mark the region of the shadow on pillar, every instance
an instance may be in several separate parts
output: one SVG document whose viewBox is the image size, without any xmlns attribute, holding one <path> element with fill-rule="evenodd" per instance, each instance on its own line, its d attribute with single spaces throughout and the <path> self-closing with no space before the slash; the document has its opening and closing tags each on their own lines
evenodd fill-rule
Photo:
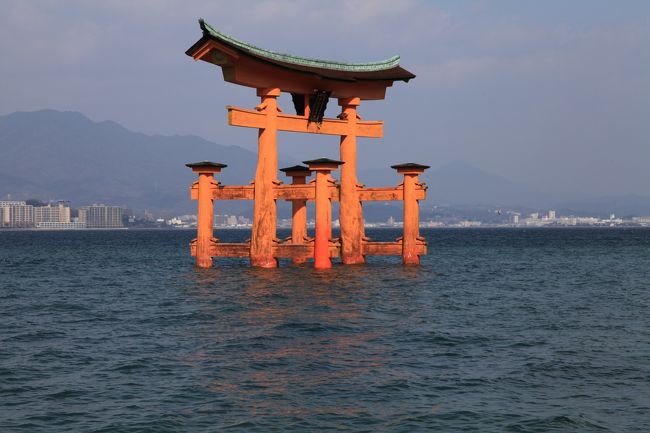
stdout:
<svg viewBox="0 0 650 433">
<path fill-rule="evenodd" d="M 303 161 L 303 163 L 309 165 L 309 170 L 316 171 L 315 195 L 315 228 L 314 251 L 314 269 L 328 269 L 332 266 L 330 254 L 330 242 L 332 241 L 331 200 L 329 192 L 329 179 L 331 171 L 336 170 L 344 162 L 325 158 Z"/>
<path fill-rule="evenodd" d="M 213 245 L 218 241 L 213 237 L 214 214 L 214 192 L 218 187 L 218 183 L 214 178 L 214 174 L 222 171 L 220 170 L 228 166 L 220 163 L 207 161 L 185 164 L 194 172 L 198 174 L 198 180 L 193 183 L 191 189 L 191 198 L 198 201 L 197 224 L 197 237 L 191 241 L 190 247 L 195 257 L 197 267 L 202 268 L 209 268 L 213 266 L 212 257 Z"/>
<path fill-rule="evenodd" d="M 403 265 L 420 265 L 420 258 L 419 254 L 420 248 L 419 244 L 424 243 L 424 239 L 419 235 L 419 203 L 416 194 L 416 188 L 420 186 L 419 177 L 429 166 L 413 163 L 406 163 L 391 166 L 391 168 L 396 169 L 398 173 L 404 175 L 403 186 L 403 226 L 402 249 Z"/>
</svg>

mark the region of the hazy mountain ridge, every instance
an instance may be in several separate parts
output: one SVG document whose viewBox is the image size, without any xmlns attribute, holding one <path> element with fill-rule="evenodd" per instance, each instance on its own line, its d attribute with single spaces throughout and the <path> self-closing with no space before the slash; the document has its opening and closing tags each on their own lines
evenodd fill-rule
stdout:
<svg viewBox="0 0 650 433">
<path fill-rule="evenodd" d="M 207 159 L 229 164 L 219 178 L 225 184 L 248 184 L 254 177 L 257 157 L 255 153 L 234 145 L 223 146 L 193 135 L 174 136 L 150 135 L 131 131 L 112 121 L 94 122 L 80 113 L 51 110 L 18 112 L 0 117 L 0 198 L 5 199 L 9 193 L 16 199 L 38 198 L 45 200 L 67 199 L 77 206 L 93 203 L 102 203 L 127 206 L 136 210 L 148 209 L 168 213 L 193 212 L 195 204 L 189 200 L 188 187 L 195 177 L 184 163 Z M 650 214 L 650 199 L 646 197 L 613 197 L 556 203 L 547 195 L 529 186 L 510 181 L 507 177 L 489 173 L 460 161 L 456 161 L 427 171 L 421 178 L 429 187 L 427 201 L 421 205 L 424 213 L 436 205 L 451 206 L 516 206 L 541 209 L 553 207 L 579 213 L 586 211 L 595 213 Z M 386 165 L 385 169 L 359 170 L 359 180 L 369 186 L 388 186 L 400 184 L 402 178 Z M 384 205 L 367 203 L 367 217 L 377 214 L 375 220 L 389 214 L 398 217 L 401 203 Z M 222 210 L 250 212 L 252 203 L 232 201 L 218 204 Z M 280 164 L 296 164 L 298 160 Z"/>
<path fill-rule="evenodd" d="M 240 147 L 219 145 L 195 136 L 174 136 L 148 135 L 130 131 L 115 122 L 94 122 L 79 113 L 45 110 L 31 113 L 15 113 L 0 117 L 0 150 L 3 156 L 0 160 L 0 196 L 5 198 L 8 193 L 22 198 L 35 197 L 46 199 L 70 199 L 77 205 L 98 202 L 129 206 L 133 208 L 178 211 L 192 209 L 188 194 L 188 187 L 195 177 L 184 163 L 207 159 L 223 161 L 230 165 L 219 178 L 228 183 L 248 183 L 254 175 L 256 155 Z"/>
<path fill-rule="evenodd" d="M 425 171 L 421 178 L 428 186 L 427 205 L 438 205 L 457 206 L 461 205 L 500 206 L 548 206 L 551 201 L 549 196 L 529 186 L 511 181 L 504 177 L 486 172 L 462 161 L 453 161 L 440 167 Z M 359 179 L 370 186 L 377 186 L 386 184 L 386 180 L 391 179 L 396 183 L 401 182 L 401 177 L 396 174 L 394 169 L 359 170 Z"/>
<path fill-rule="evenodd" d="M 620 217 L 631 216 L 645 216 L 650 215 L 650 197 L 637 195 L 627 195 L 623 196 L 609 196 L 579 199 L 558 203 L 556 206 L 560 214 L 590 215 L 605 217 L 609 214 L 613 213 Z"/>
</svg>

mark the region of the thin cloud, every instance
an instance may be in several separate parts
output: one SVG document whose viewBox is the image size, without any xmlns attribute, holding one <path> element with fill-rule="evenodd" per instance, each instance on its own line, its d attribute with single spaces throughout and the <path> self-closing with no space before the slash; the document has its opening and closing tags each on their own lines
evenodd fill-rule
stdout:
<svg viewBox="0 0 650 433">
<path fill-rule="evenodd" d="M 227 33 L 262 47 L 299 55 L 345 61 L 372 61 L 400 53 L 403 65 L 418 76 L 408 84 L 398 83 L 388 90 L 387 101 L 363 103 L 360 109 L 364 118 L 386 121 L 386 139 L 372 141 L 372 152 L 365 152 L 361 164 L 379 166 L 406 158 L 443 164 L 460 158 L 482 167 L 553 192 L 587 193 L 602 189 L 650 194 L 650 174 L 637 163 L 650 158 L 648 121 L 650 114 L 650 7 L 640 3 L 615 5 L 617 14 L 607 14 L 607 8 L 580 10 L 589 2 L 546 2 L 543 6 L 531 3 L 455 2 L 437 3 L 421 0 L 336 0 L 324 3 L 304 0 L 255 1 L 107 0 L 101 1 L 5 0 L 0 18 L 0 51 L 5 61 L 0 62 L 0 113 L 49 108 L 78 110 L 97 120 L 113 119 L 136 131 L 152 133 L 195 133 L 225 144 L 236 144 L 255 149 L 255 137 L 247 130 L 227 127 L 223 108 L 226 104 L 255 105 L 255 91 L 224 83 L 217 67 L 188 59 L 183 53 L 201 35 L 195 20 L 201 16 Z M 282 135 L 282 152 L 310 158 L 314 148 L 304 145 L 304 137 Z M 580 167 L 582 179 L 575 182 L 575 167 Z M 336 139 L 327 150 L 336 150 Z"/>
</svg>

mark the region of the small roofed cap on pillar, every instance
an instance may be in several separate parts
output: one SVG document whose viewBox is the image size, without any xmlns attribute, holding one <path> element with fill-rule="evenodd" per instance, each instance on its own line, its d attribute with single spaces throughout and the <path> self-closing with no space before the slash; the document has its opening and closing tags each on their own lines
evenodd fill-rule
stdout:
<svg viewBox="0 0 650 433">
<path fill-rule="evenodd" d="M 344 162 L 327 158 L 320 158 L 318 159 L 303 161 L 303 163 L 308 165 L 310 170 L 337 170 L 338 166 L 344 164 Z"/>
<path fill-rule="evenodd" d="M 422 173 L 431 166 L 426 165 L 409 162 L 409 163 L 398 164 L 396 165 L 392 165 L 391 168 L 395 169 L 400 173 Z"/>
<path fill-rule="evenodd" d="M 308 167 L 300 165 L 294 165 L 296 166 L 287 167 L 279 169 L 279 170 L 283 172 L 288 176 L 296 177 L 303 176 L 305 177 L 310 175 L 312 171 Z"/>
<path fill-rule="evenodd" d="M 222 163 L 207 161 L 200 161 L 202 162 L 197 162 L 185 164 L 187 168 L 191 168 L 195 172 L 211 172 L 216 173 L 220 172 L 222 168 L 226 168 L 228 166 Z"/>
</svg>

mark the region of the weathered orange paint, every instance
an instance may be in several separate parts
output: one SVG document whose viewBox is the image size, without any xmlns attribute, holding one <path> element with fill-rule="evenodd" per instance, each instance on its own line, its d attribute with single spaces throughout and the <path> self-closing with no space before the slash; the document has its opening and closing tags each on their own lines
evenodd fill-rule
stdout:
<svg viewBox="0 0 650 433">
<path fill-rule="evenodd" d="M 403 201 L 403 186 L 396 187 L 386 187 L 372 188 L 360 187 L 357 189 L 360 201 Z M 416 198 L 423 201 L 426 197 L 426 187 L 417 184 L 416 191 Z"/>
<path fill-rule="evenodd" d="M 314 267 L 317 269 L 326 269 L 331 268 L 331 260 L 329 256 L 329 242 L 331 238 L 331 227 L 330 223 L 331 207 L 331 203 L 327 194 L 327 185 L 329 172 L 320 170 L 316 172 L 315 229 L 314 252 Z"/>
<path fill-rule="evenodd" d="M 307 237 L 307 215 L 306 200 L 302 199 L 294 199 L 292 202 L 292 236 L 291 241 L 292 245 L 300 245 L 304 244 Z M 292 178 L 292 185 L 305 185 L 308 173 L 303 171 L 287 171 L 286 174 Z M 303 263 L 307 260 L 307 256 L 302 255 L 292 257 L 292 263 L 297 264 Z"/>
<path fill-rule="evenodd" d="M 274 246 L 273 251 L 274 257 L 279 258 L 297 259 L 306 260 L 314 257 L 314 242 L 297 245 L 286 243 L 281 243 Z M 245 258 L 250 256 L 250 243 L 230 243 L 216 242 L 211 243 L 210 255 L 213 257 L 234 257 Z M 364 241 L 363 246 L 365 255 L 402 255 L 403 245 L 401 240 L 396 242 L 374 242 Z M 329 248 L 330 258 L 340 257 L 340 245 L 330 243 Z M 420 256 L 426 254 L 427 244 L 423 242 L 417 242 L 417 251 Z M 196 242 L 191 243 L 191 250 L 192 256 L 196 256 Z"/>
<path fill-rule="evenodd" d="M 320 124 L 313 123 L 309 123 L 307 117 L 288 114 L 278 114 L 277 119 L 277 129 L 282 131 L 304 133 L 310 133 L 328 135 L 344 135 L 348 134 L 349 128 L 349 123 L 345 120 L 325 118 Z M 266 123 L 266 119 L 264 114 L 257 111 L 231 106 L 227 106 L 228 114 L 228 124 L 232 126 L 255 128 L 262 128 Z M 356 126 L 355 135 L 360 137 L 377 138 L 383 137 L 383 121 L 357 121 Z"/>
<path fill-rule="evenodd" d="M 362 249 L 363 227 L 363 220 L 361 203 L 358 196 L 357 187 L 358 182 L 356 173 L 357 151 L 356 141 L 358 120 L 356 107 L 360 104 L 360 98 L 339 99 L 339 104 L 342 108 L 341 119 L 347 123 L 347 131 L 340 139 L 340 160 L 345 163 L 341 166 L 340 193 L 340 207 L 341 253 L 342 263 L 347 264 L 357 264 L 365 262 Z"/>
<path fill-rule="evenodd" d="M 364 254 L 369 255 L 401 255 L 403 251 L 403 245 L 401 240 L 396 242 L 364 242 Z M 425 242 L 418 242 L 416 247 L 417 255 L 426 255 L 427 251 L 427 246 Z"/>
<path fill-rule="evenodd" d="M 218 188 L 218 182 L 215 181 L 214 174 L 220 172 L 220 168 L 210 167 L 202 167 L 201 166 L 191 168 L 194 172 L 198 173 L 197 192 L 198 209 L 197 216 L 197 232 L 195 258 L 196 266 L 200 268 L 209 268 L 213 266 L 211 251 L 213 245 L 216 241 L 213 236 L 214 212 L 214 205 L 213 200 L 214 190 Z"/>
<path fill-rule="evenodd" d="M 403 185 L 395 187 L 376 187 L 370 188 L 357 186 L 357 192 L 358 198 L 361 202 L 368 201 L 403 201 Z M 274 196 L 276 200 L 299 200 L 314 201 L 315 197 L 314 188 L 312 184 L 295 184 L 290 184 L 274 185 Z M 254 200 L 254 185 L 220 185 L 214 192 L 214 200 Z M 332 201 L 339 201 L 340 194 L 338 185 L 330 185 L 330 197 Z M 424 200 L 426 197 L 426 187 L 419 184 L 416 187 L 416 196 L 417 200 Z M 198 188 L 192 188 L 192 199 L 197 200 Z"/>
<path fill-rule="evenodd" d="M 276 244 L 273 248 L 273 255 L 277 258 L 300 259 L 305 261 L 314 256 L 314 242 L 297 245 L 286 243 Z M 250 256 L 250 245 L 247 243 L 231 243 L 213 242 L 211 246 L 211 257 L 234 257 L 245 258 Z M 329 251 L 330 257 L 339 257 L 339 246 L 335 244 L 329 244 Z M 192 255 L 196 256 L 196 244 L 195 242 L 191 244 Z M 401 244 L 394 243 L 400 250 L 392 255 L 398 254 L 401 250 Z M 389 251 L 385 248 L 379 247 L 380 251 Z M 378 248 L 371 245 L 371 249 L 375 250 Z"/>
<path fill-rule="evenodd" d="M 266 89 L 258 89 L 257 93 L 261 98 L 261 102 L 257 108 L 259 112 L 265 115 L 266 123 L 259 129 L 258 140 L 258 161 L 254 184 L 254 212 L 250 251 L 250 261 L 252 266 L 268 268 L 277 267 L 277 260 L 273 255 L 273 248 L 276 237 L 276 203 L 273 190 L 277 180 L 277 119 L 278 111 L 277 98 L 280 94 L 280 88 L 268 88 Z"/>
<path fill-rule="evenodd" d="M 290 184 L 286 185 L 278 185 L 275 189 L 276 197 L 277 199 L 292 200 L 299 200 L 314 201 L 315 197 L 315 190 L 313 184 L 306 184 L 302 185 L 296 184 Z M 338 190 L 336 194 L 338 197 Z"/>
<path fill-rule="evenodd" d="M 403 219 L 403 248 L 402 255 L 404 265 L 419 265 L 420 261 L 417 249 L 417 240 L 419 236 L 419 204 L 415 196 L 415 187 L 418 180 L 418 175 L 408 173 L 404 175 L 404 201 L 403 208 L 404 212 Z"/>
<path fill-rule="evenodd" d="M 417 189 L 420 185 L 419 180 L 419 174 L 423 173 L 426 166 L 412 167 L 401 167 L 396 170 L 404 176 L 403 185 L 403 227 L 402 250 L 403 265 L 420 265 L 420 248 L 419 223 L 419 204 L 417 196 Z"/>
<path fill-rule="evenodd" d="M 220 185 L 214 192 L 214 200 L 254 200 L 254 185 L 232 186 L 224 186 Z"/>
<path fill-rule="evenodd" d="M 316 172 L 315 189 L 315 227 L 314 250 L 314 267 L 317 269 L 326 269 L 331 268 L 330 247 L 330 243 L 332 235 L 331 218 L 331 201 L 329 192 L 330 176 L 331 171 L 338 168 L 339 163 L 333 161 L 316 163 L 305 161 L 309 165 L 309 169 Z"/>
</svg>

